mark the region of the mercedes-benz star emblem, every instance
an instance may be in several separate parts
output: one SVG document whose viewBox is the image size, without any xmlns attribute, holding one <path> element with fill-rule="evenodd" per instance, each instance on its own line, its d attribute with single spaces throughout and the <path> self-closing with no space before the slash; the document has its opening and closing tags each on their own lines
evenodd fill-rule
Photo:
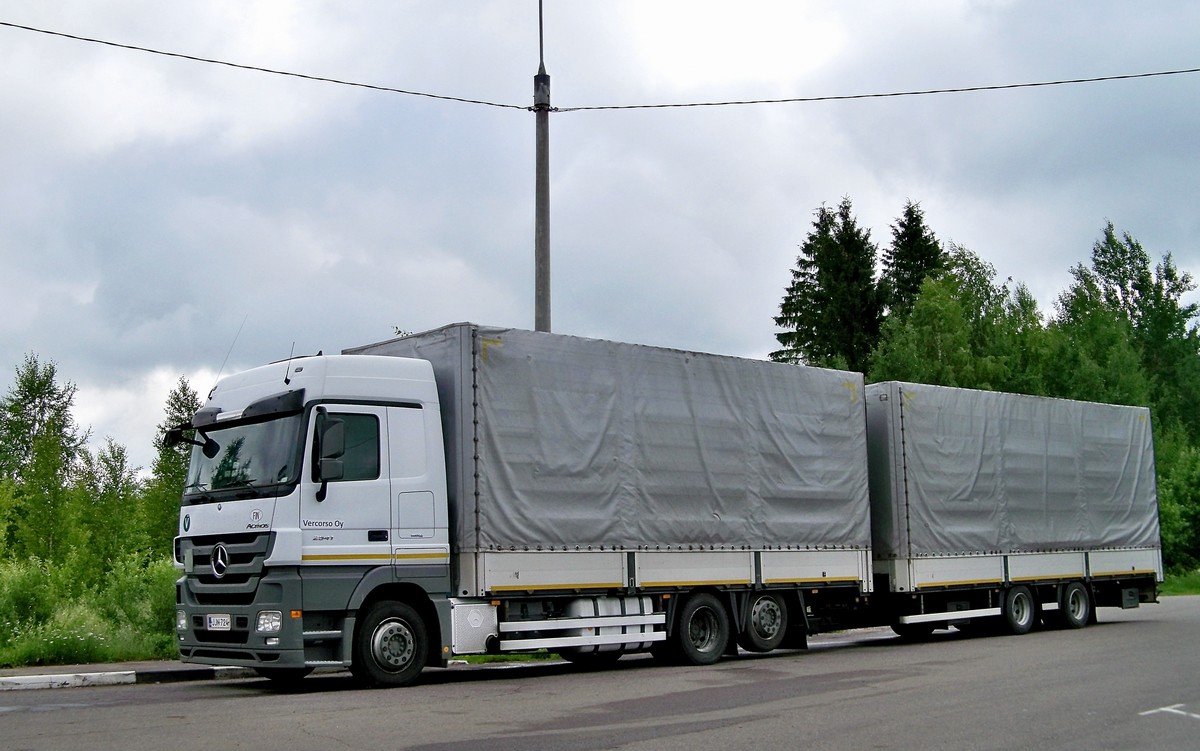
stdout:
<svg viewBox="0 0 1200 751">
<path fill-rule="evenodd" d="M 211 566 L 214 577 L 220 579 L 226 574 L 230 563 L 228 550 L 222 543 L 218 543 L 213 549 L 211 557 Z"/>
</svg>

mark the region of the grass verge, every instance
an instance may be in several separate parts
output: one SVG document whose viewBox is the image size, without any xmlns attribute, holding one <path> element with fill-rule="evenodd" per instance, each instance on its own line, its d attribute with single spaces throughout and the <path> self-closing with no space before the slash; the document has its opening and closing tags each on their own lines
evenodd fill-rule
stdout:
<svg viewBox="0 0 1200 751">
<path fill-rule="evenodd" d="M 1184 574 L 1167 575 L 1159 590 L 1160 594 L 1168 596 L 1183 595 L 1200 595 L 1200 570 Z"/>
</svg>

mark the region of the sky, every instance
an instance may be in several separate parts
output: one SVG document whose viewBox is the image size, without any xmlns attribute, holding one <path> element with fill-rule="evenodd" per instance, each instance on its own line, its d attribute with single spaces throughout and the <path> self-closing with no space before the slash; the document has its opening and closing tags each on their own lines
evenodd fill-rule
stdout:
<svg viewBox="0 0 1200 751">
<path fill-rule="evenodd" d="M 326 353 L 460 321 L 534 328 L 534 77 L 539 62 L 537 0 L 370 0 L 312 1 L 0 0 L 0 22 L 238 64 L 510 106 L 471 104 L 208 64 L 0 26 L 0 269 L 6 314 L 0 318 L 0 393 L 6 393 L 27 352 L 56 364 L 61 381 L 76 384 L 75 417 L 98 446 L 107 436 L 126 447 L 134 464 L 148 469 L 167 393 L 183 377 L 202 395 L 223 375 L 296 354 Z M 551 85 L 550 136 L 552 329 L 561 333 L 760 358 L 776 347 L 774 317 L 817 207 L 851 197 L 857 219 L 883 248 L 906 201 L 918 201 L 937 238 L 964 246 L 1033 293 L 1047 315 L 1108 221 L 1137 238 L 1156 261 L 1169 251 L 1180 268 L 1200 278 L 1200 74 L 968 93 L 740 106 L 566 111 L 574 107 L 809 98 L 1090 78 L 1200 68 L 1200 4 L 1189 2 L 861 1 L 544 0 L 544 59 Z"/>
</svg>

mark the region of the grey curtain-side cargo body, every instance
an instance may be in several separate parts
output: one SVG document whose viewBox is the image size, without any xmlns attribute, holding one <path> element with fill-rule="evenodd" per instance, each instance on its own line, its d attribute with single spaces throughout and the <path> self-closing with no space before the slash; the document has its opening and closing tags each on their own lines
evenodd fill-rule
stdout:
<svg viewBox="0 0 1200 751">
<path fill-rule="evenodd" d="M 863 382 L 859 374 L 528 331 L 456 324 L 429 332 L 344 351 L 348 354 L 407 356 L 431 361 L 437 382 L 446 439 L 452 538 L 458 552 L 521 550 L 638 550 L 694 547 L 698 549 L 868 548 L 870 543 Z"/>
</svg>

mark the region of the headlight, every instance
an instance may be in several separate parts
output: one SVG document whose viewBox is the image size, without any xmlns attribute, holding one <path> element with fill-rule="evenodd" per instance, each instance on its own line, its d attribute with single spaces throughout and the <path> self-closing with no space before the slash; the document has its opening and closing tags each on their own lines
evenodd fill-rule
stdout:
<svg viewBox="0 0 1200 751">
<path fill-rule="evenodd" d="M 282 626 L 282 611 L 260 611 L 257 616 L 256 631 L 259 633 L 279 633 Z"/>
<path fill-rule="evenodd" d="M 182 610 L 178 610 L 176 614 L 176 623 L 177 631 L 184 632 L 187 628 L 187 618 L 186 613 Z"/>
</svg>

